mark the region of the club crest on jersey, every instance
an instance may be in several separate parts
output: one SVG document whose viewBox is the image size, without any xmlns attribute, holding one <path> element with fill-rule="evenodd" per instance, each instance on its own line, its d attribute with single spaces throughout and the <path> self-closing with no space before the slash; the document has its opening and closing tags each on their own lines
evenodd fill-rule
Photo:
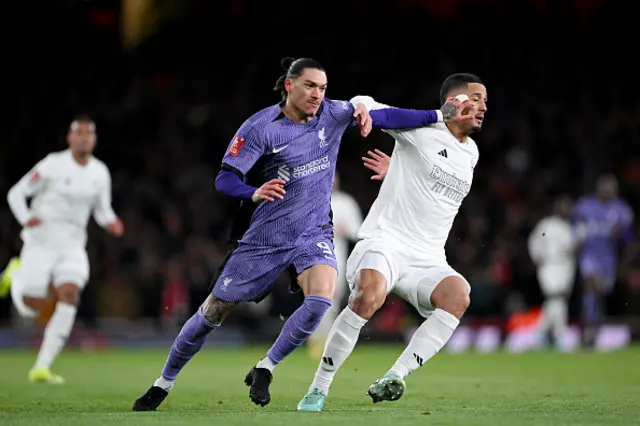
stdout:
<svg viewBox="0 0 640 426">
<path fill-rule="evenodd" d="M 222 292 L 223 291 L 227 291 L 229 284 L 234 280 L 231 278 L 226 277 L 228 278 L 224 278 L 223 283 L 220 288 Z"/>
<path fill-rule="evenodd" d="M 324 147 L 328 146 L 328 142 L 326 140 L 325 132 L 325 128 L 323 127 L 318 133 L 318 137 L 320 141 L 320 147 Z"/>
<path fill-rule="evenodd" d="M 245 142 L 245 139 L 239 136 L 235 136 L 230 146 L 229 150 L 229 154 L 236 157 L 238 156 Z"/>
</svg>

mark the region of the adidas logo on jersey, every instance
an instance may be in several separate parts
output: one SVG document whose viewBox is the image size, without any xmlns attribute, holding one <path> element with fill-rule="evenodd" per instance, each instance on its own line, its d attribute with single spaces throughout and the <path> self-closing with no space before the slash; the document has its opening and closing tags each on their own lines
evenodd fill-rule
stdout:
<svg viewBox="0 0 640 426">
<path fill-rule="evenodd" d="M 438 155 L 445 157 L 443 158 L 448 158 L 447 150 L 445 149 L 443 150 L 439 152 L 438 151 Z"/>
</svg>

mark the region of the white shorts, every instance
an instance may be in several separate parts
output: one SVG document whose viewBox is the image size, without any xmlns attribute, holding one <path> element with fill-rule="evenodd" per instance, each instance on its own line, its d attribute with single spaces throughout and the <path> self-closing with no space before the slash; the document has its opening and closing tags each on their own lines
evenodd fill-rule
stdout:
<svg viewBox="0 0 640 426">
<path fill-rule="evenodd" d="M 544 264 L 539 267 L 537 271 L 537 275 L 540 286 L 543 293 L 546 297 L 563 296 L 569 297 L 573 287 L 576 271 L 574 263 L 568 262 L 558 263 Z"/>
<path fill-rule="evenodd" d="M 422 259 L 418 261 L 404 253 L 402 249 L 393 244 L 381 239 L 368 239 L 359 241 L 348 259 L 346 274 L 350 289 L 352 291 L 362 269 L 372 269 L 378 271 L 385 277 L 387 285 L 387 294 L 393 293 L 410 303 L 425 319 L 433 312 L 434 308 L 431 303 L 431 294 L 439 283 L 449 276 L 459 277 L 466 283 L 468 293 L 471 288 L 467 280 L 444 261 L 440 259 Z"/>
<path fill-rule="evenodd" d="M 90 270 L 88 257 L 85 249 L 81 247 L 64 248 L 39 245 L 25 243 L 20 254 L 20 266 L 12 275 L 11 293 L 15 307 L 22 314 L 26 316 L 33 316 L 37 314 L 24 305 L 22 297 L 47 298 L 50 283 L 56 286 L 66 283 L 73 283 L 83 289 L 88 280 Z"/>
</svg>

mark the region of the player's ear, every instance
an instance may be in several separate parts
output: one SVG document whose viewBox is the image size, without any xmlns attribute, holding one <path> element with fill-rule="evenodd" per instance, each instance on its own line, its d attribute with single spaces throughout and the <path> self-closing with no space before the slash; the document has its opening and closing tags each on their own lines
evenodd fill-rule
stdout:
<svg viewBox="0 0 640 426">
<path fill-rule="evenodd" d="M 288 78 L 284 80 L 284 87 L 286 92 L 289 93 L 291 92 L 292 80 Z"/>
</svg>

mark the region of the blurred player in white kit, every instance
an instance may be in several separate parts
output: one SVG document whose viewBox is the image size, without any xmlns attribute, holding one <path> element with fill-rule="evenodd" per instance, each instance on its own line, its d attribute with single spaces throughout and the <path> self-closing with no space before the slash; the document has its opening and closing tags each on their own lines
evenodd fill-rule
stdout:
<svg viewBox="0 0 640 426">
<path fill-rule="evenodd" d="M 361 329 L 383 304 L 388 294 L 393 292 L 414 306 L 425 319 L 402 354 L 384 376 L 369 387 L 368 393 L 374 402 L 397 400 L 405 393 L 405 377 L 419 368 L 443 348 L 452 335 L 470 303 L 470 284 L 446 262 L 445 244 L 460 206 L 470 189 L 479 154 L 476 144 L 469 136 L 481 128 L 487 108 L 487 91 L 481 80 L 473 74 L 453 74 L 445 80 L 441 89 L 441 110 L 422 111 L 425 116 L 424 127 L 401 130 L 386 130 L 396 141 L 390 164 L 379 193 L 358 234 L 360 239 L 347 261 L 347 278 L 351 291 L 348 305 L 339 315 L 332 327 L 316 374 L 307 394 L 298 405 L 298 411 L 321 411 L 335 375 L 356 345 Z M 356 97 L 350 102 L 365 104 L 373 120 L 380 122 L 386 117 L 397 124 L 404 113 L 367 97 Z"/>
<path fill-rule="evenodd" d="M 98 224 L 118 238 L 124 231 L 123 224 L 111 208 L 111 179 L 109 170 L 105 164 L 92 155 L 97 140 L 95 124 L 91 118 L 83 116 L 75 119 L 70 125 L 67 135 L 69 149 L 49 154 L 9 190 L 7 199 L 14 216 L 24 228 L 21 234 L 23 245 L 19 259 L 13 259 L 3 274 L 4 294 L 8 293 L 8 286 L 16 311 L 23 317 L 33 318 L 37 316 L 51 290 L 56 301 L 55 309 L 45 329 L 42 343 L 35 364 L 27 375 L 31 382 L 64 383 L 63 378 L 51 372 L 50 367 L 64 346 L 73 326 L 82 290 L 88 281 L 90 269 L 86 248 L 87 236 L 86 228 L 91 213 Z"/>
<path fill-rule="evenodd" d="M 362 224 L 362 214 L 357 202 L 349 193 L 341 190 L 339 175 L 336 171 L 331 198 L 332 219 L 334 226 L 334 252 L 338 267 L 338 275 L 334 295 L 334 303 L 324 316 L 319 326 L 309 339 L 310 356 L 317 359 L 322 353 L 328 335 L 332 325 L 342 308 L 341 302 L 348 286 L 346 276 L 346 267 L 350 241 L 356 241 L 358 231 Z"/>
<path fill-rule="evenodd" d="M 537 268 L 537 276 L 539 284 L 545 299 L 542 309 L 542 318 L 538 328 L 541 338 L 551 330 L 556 348 L 560 351 L 565 351 L 566 347 L 563 340 L 568 324 L 568 311 L 569 299 L 573 288 L 576 272 L 576 256 L 577 240 L 570 221 L 572 210 L 572 200 L 567 196 L 561 196 L 554 203 L 553 214 L 542 219 L 536 226 L 531 233 L 528 240 L 528 248 L 530 256 Z"/>
</svg>

